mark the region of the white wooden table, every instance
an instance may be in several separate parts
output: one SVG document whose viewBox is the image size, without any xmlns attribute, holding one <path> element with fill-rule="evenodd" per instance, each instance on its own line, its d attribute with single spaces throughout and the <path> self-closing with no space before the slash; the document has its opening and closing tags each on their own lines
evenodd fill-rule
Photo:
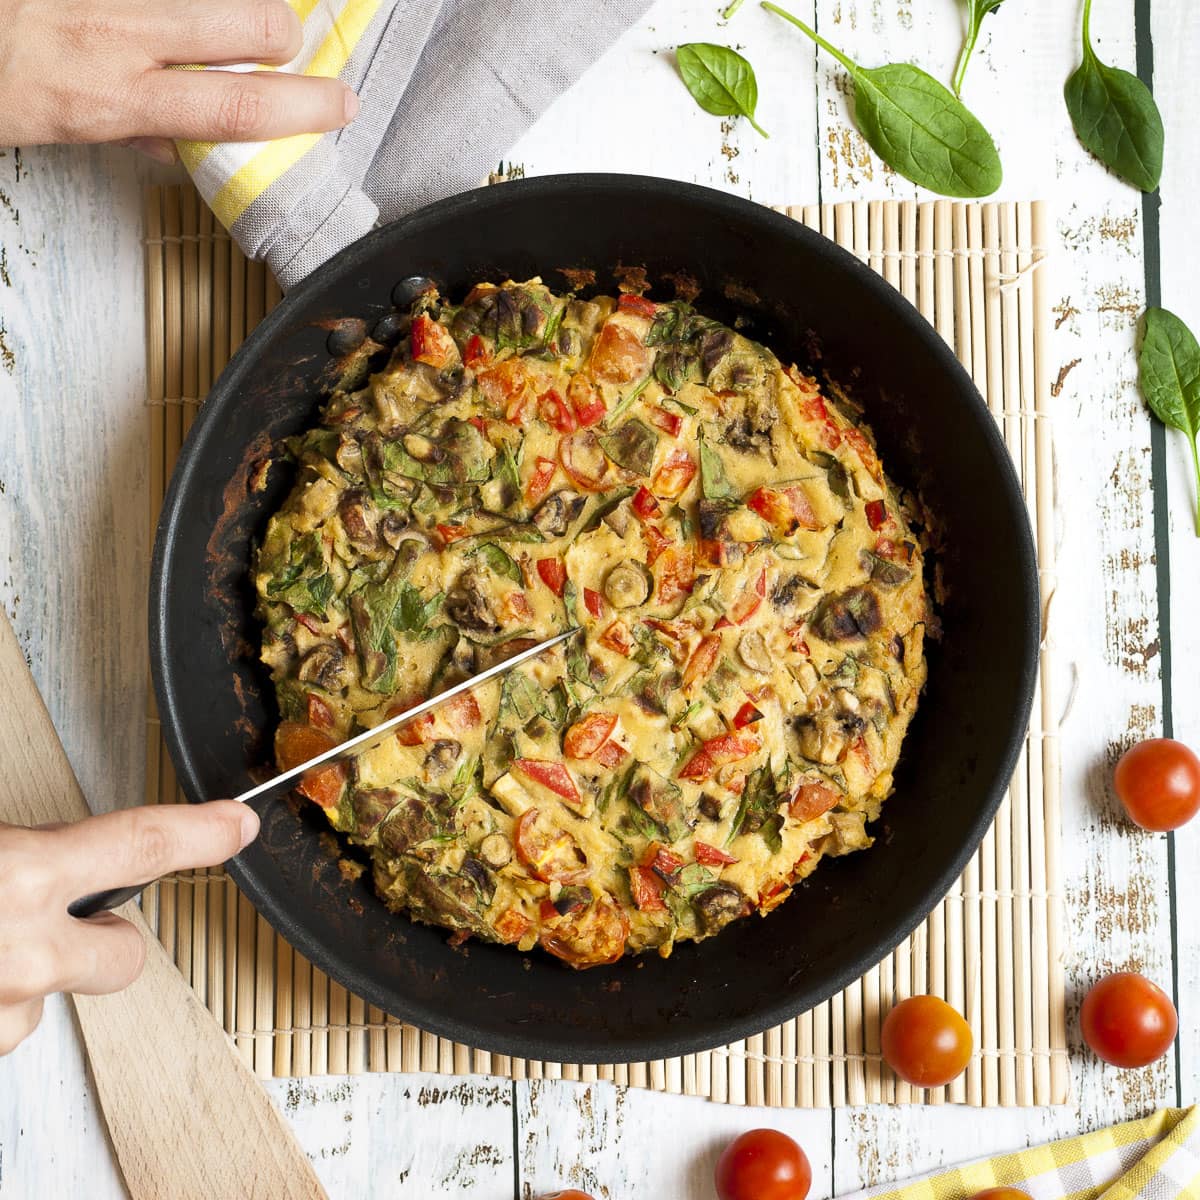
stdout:
<svg viewBox="0 0 1200 1200">
<path fill-rule="evenodd" d="M 989 19 L 968 79 L 967 98 L 995 134 L 1006 164 L 1005 197 L 1055 202 L 1057 504 L 1061 545 L 1052 637 L 1080 682 L 1064 731 L 1067 962 L 1073 1011 L 1089 978 L 1117 966 L 1142 968 L 1184 1001 L 1177 1054 L 1145 1073 L 1116 1073 L 1075 1049 L 1072 1103 L 1056 1110 L 874 1109 L 821 1112 L 750 1111 L 611 1087 L 412 1076 L 365 1076 L 268 1083 L 334 1196 L 528 1198 L 570 1183 L 605 1197 L 711 1198 L 711 1166 L 728 1136 L 762 1123 L 791 1131 L 811 1155 L 815 1197 L 1200 1098 L 1200 872 L 1200 826 L 1173 838 L 1141 834 L 1123 821 L 1108 786 L 1109 766 L 1125 743 L 1166 730 L 1200 748 L 1199 542 L 1190 529 L 1192 497 L 1185 442 L 1152 428 L 1138 397 L 1133 346 L 1139 311 L 1159 298 L 1200 329 L 1200 251 L 1192 234 L 1200 149 L 1188 109 L 1200 64 L 1200 26 L 1190 0 L 1096 0 L 1093 21 L 1105 59 L 1150 70 L 1167 124 L 1167 164 L 1160 207 L 1113 180 L 1076 145 L 1060 97 L 1077 55 L 1078 0 L 1010 0 Z M 146 480 L 140 186 L 168 175 L 115 150 L 63 148 L 0 156 L 0 601 L 13 620 L 82 784 L 96 809 L 130 803 L 142 795 Z M 847 121 L 844 80 L 810 45 L 749 1 L 726 31 L 715 0 L 664 0 L 510 152 L 506 167 L 530 173 L 593 169 L 646 172 L 714 185 L 772 204 L 916 195 L 868 154 Z M 124 1196 L 65 1004 L 51 1001 L 40 1033 L 0 1065 L 0 1197 Z M 863 63 L 906 57 L 947 79 L 961 31 L 962 0 L 794 0 L 794 10 Z M 738 43 L 758 67 L 765 142 L 746 126 L 700 114 L 675 79 L 668 48 L 691 39 Z M 581 6 L 581 20 L 603 19 L 603 5 Z"/>
</svg>

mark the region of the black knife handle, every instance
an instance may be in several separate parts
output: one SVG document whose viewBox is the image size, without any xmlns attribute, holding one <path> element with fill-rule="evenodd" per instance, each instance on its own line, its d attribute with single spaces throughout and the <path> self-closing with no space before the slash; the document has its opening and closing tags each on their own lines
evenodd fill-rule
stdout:
<svg viewBox="0 0 1200 1200">
<path fill-rule="evenodd" d="M 139 895 L 148 884 L 141 884 L 105 890 L 80 897 L 67 906 L 69 915 L 76 918 L 86 918 L 107 910 L 115 909 L 125 902 Z"/>
</svg>

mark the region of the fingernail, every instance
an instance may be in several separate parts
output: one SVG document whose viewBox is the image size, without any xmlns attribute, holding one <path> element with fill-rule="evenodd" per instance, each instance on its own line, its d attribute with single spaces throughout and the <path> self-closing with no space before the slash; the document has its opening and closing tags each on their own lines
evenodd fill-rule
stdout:
<svg viewBox="0 0 1200 1200">
<path fill-rule="evenodd" d="M 243 849 L 255 839 L 260 829 L 260 821 L 258 816 L 252 809 L 244 808 L 241 815 L 241 837 L 239 849 Z"/>
<path fill-rule="evenodd" d="M 358 96 L 354 91 L 347 89 L 345 93 L 344 102 L 344 118 L 347 123 L 353 121 L 360 111 L 360 101 Z"/>
<path fill-rule="evenodd" d="M 168 139 L 155 137 L 137 137 L 128 139 L 120 143 L 154 160 L 167 165 L 175 165 L 178 161 L 178 155 L 173 142 Z"/>
</svg>

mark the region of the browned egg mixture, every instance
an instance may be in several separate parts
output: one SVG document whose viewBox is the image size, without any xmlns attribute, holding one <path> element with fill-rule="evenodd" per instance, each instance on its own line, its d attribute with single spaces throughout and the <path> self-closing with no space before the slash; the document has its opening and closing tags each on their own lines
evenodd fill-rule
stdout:
<svg viewBox="0 0 1200 1200">
<path fill-rule="evenodd" d="M 930 613 L 920 543 L 866 433 L 809 378 L 762 347 L 679 302 L 559 296 L 538 282 L 477 285 L 459 306 L 430 290 L 415 301 L 387 368 L 331 395 L 320 425 L 292 443 L 300 478 L 266 534 L 255 568 L 264 646 L 283 717 L 275 745 L 283 769 L 559 631 L 579 627 L 578 637 L 419 718 L 375 749 L 309 777 L 301 792 L 372 859 L 375 888 L 391 908 L 471 937 L 548 951 L 578 968 L 713 935 L 738 918 L 775 909 L 824 857 L 867 848 L 925 678 L 923 639 Z"/>
</svg>

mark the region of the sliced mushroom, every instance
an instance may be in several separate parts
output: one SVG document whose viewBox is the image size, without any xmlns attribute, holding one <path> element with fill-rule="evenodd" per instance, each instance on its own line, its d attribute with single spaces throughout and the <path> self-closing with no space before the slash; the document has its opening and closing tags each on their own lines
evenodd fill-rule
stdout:
<svg viewBox="0 0 1200 1200">
<path fill-rule="evenodd" d="M 569 489 L 563 489 L 548 496 L 534 513 L 532 518 L 533 522 L 542 533 L 548 537 L 562 537 L 570 525 L 579 515 L 585 503 L 585 497 Z"/>
<path fill-rule="evenodd" d="M 442 461 L 445 456 L 444 452 L 431 440 L 421 435 L 410 433 L 404 436 L 403 440 L 404 448 L 411 457 L 422 463 L 434 463 Z"/>
<path fill-rule="evenodd" d="M 797 718 L 795 724 L 801 752 L 806 759 L 826 765 L 831 765 L 839 761 L 848 743 L 848 738 L 839 721 L 827 713 L 819 716 L 807 715 Z"/>
<path fill-rule="evenodd" d="M 329 692 L 339 692 L 349 684 L 349 673 L 347 669 L 343 652 L 333 644 L 323 643 L 309 652 L 300 665 L 297 676 L 300 681 L 315 683 Z"/>
<path fill-rule="evenodd" d="M 501 627 L 485 590 L 485 580 L 481 573 L 476 571 L 466 571 L 446 598 L 445 610 L 450 619 L 462 629 L 479 633 L 497 634 Z"/>
<path fill-rule="evenodd" d="M 425 770 L 431 774 L 441 774 L 453 767 L 462 754 L 462 744 L 453 739 L 439 739 L 434 741 L 426 755 L 424 763 Z"/>
<path fill-rule="evenodd" d="M 742 635 L 738 647 L 738 656 L 748 669 L 764 675 L 770 671 L 772 664 L 763 634 L 757 631 L 748 631 Z"/>
<path fill-rule="evenodd" d="M 479 845 L 479 854 L 484 862 L 494 869 L 499 869 L 505 866 L 511 861 L 513 853 L 512 844 L 504 834 L 498 832 L 494 832 L 485 837 Z"/>
<path fill-rule="evenodd" d="M 370 550 L 376 547 L 378 540 L 377 528 L 378 514 L 373 505 L 361 489 L 351 489 L 344 494 L 338 506 L 338 513 L 349 540 L 357 547 Z"/>
<path fill-rule="evenodd" d="M 697 895 L 693 902 L 701 920 L 705 933 L 710 935 L 716 933 L 733 921 L 745 915 L 750 910 L 746 895 L 732 883 L 720 882 Z"/>
<path fill-rule="evenodd" d="M 624 538 L 627 534 L 632 517 L 632 509 L 630 501 L 627 497 L 619 503 L 601 518 L 602 522 L 608 526 L 619 537 Z"/>
<path fill-rule="evenodd" d="M 645 603 L 650 593 L 650 584 L 643 570 L 630 561 L 625 561 L 610 569 L 604 583 L 604 592 L 606 597 L 615 608 L 622 609 L 634 607 Z"/>
</svg>

